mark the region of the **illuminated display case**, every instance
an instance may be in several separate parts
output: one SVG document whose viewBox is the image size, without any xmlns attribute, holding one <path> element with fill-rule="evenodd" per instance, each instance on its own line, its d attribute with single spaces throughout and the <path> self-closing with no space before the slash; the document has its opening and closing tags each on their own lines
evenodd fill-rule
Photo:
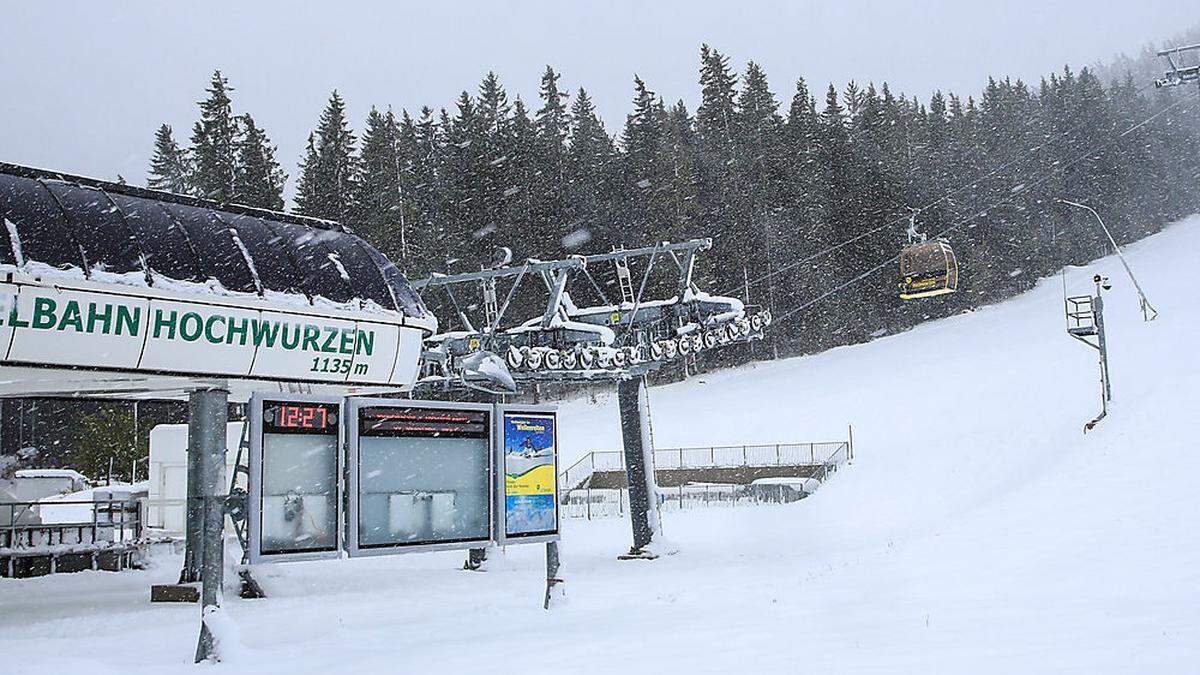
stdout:
<svg viewBox="0 0 1200 675">
<path fill-rule="evenodd" d="M 342 547 L 341 480 L 342 470 L 342 399 L 280 394 L 254 395 L 248 410 L 250 424 L 248 530 L 249 557 L 251 563 L 283 559 L 307 559 L 337 557 Z"/>
<path fill-rule="evenodd" d="M 496 540 L 499 545 L 553 541 L 559 539 L 558 479 L 558 423 L 555 408 L 547 406 L 521 405 L 496 405 L 495 426 L 495 443 Z"/>
<path fill-rule="evenodd" d="M 349 510 L 347 514 L 347 550 L 352 556 L 388 554 L 404 551 L 459 549 L 486 545 L 492 539 L 493 405 L 385 399 L 350 399 L 347 408 Z"/>
<path fill-rule="evenodd" d="M 559 539 L 558 468 L 558 421 L 553 407 L 277 394 L 255 394 L 248 405 L 250 444 L 248 458 L 247 541 L 250 563 L 340 557 L 342 550 L 353 556 L 485 547 L 490 541 L 501 545 L 552 541 Z"/>
</svg>

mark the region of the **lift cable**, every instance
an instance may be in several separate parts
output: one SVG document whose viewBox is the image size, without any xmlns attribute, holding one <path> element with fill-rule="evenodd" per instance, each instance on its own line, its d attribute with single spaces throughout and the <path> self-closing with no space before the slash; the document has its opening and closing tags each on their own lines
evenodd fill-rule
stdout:
<svg viewBox="0 0 1200 675">
<path fill-rule="evenodd" d="M 1056 166 L 1049 172 L 1031 183 L 1026 183 L 1026 189 L 1041 184 L 1063 171 L 1101 151 L 1108 149 L 1112 144 L 1164 114 L 1184 103 L 1189 102 L 1189 98 L 1183 98 L 1130 127 L 1109 141 L 1096 145 L 1067 162 Z M 792 308 L 780 315 L 774 317 L 774 321 L 781 321 L 857 283 L 888 266 L 895 264 L 901 256 L 897 255 L 810 300 Z M 1009 196 L 947 227 L 936 235 L 936 239 L 971 222 L 996 208 L 1010 203 L 1014 196 Z M 1200 91 L 1195 98 L 1200 100 Z"/>
</svg>

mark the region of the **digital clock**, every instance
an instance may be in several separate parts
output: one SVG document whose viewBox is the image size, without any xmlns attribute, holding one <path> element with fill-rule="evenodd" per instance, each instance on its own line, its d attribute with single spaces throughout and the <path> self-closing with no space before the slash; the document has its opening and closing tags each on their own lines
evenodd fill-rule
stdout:
<svg viewBox="0 0 1200 675">
<path fill-rule="evenodd" d="M 263 410 L 264 430 L 268 433 L 315 433 L 319 434 L 336 433 L 338 416 L 336 404 L 295 402 L 267 402 Z"/>
</svg>

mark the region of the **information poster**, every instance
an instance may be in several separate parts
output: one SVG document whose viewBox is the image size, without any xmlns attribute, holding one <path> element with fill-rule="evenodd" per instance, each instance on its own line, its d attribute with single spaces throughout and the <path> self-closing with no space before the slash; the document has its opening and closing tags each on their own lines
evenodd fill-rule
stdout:
<svg viewBox="0 0 1200 675">
<path fill-rule="evenodd" d="M 504 415 L 503 428 L 505 487 L 505 534 L 510 537 L 552 534 L 557 531 L 556 502 L 555 416 L 551 414 L 526 414 L 508 413 Z"/>
</svg>

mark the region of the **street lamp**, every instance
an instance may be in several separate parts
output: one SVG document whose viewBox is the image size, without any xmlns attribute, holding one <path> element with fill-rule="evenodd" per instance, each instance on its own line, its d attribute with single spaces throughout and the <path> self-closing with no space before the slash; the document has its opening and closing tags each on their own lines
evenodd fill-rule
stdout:
<svg viewBox="0 0 1200 675">
<path fill-rule="evenodd" d="M 1097 220 L 1112 245 L 1124 268 L 1132 282 L 1139 296 L 1140 307 L 1145 321 L 1152 321 L 1157 317 L 1158 313 L 1150 303 L 1112 235 L 1098 213 L 1091 207 L 1059 197 L 1055 201 L 1089 211 Z"/>
</svg>

